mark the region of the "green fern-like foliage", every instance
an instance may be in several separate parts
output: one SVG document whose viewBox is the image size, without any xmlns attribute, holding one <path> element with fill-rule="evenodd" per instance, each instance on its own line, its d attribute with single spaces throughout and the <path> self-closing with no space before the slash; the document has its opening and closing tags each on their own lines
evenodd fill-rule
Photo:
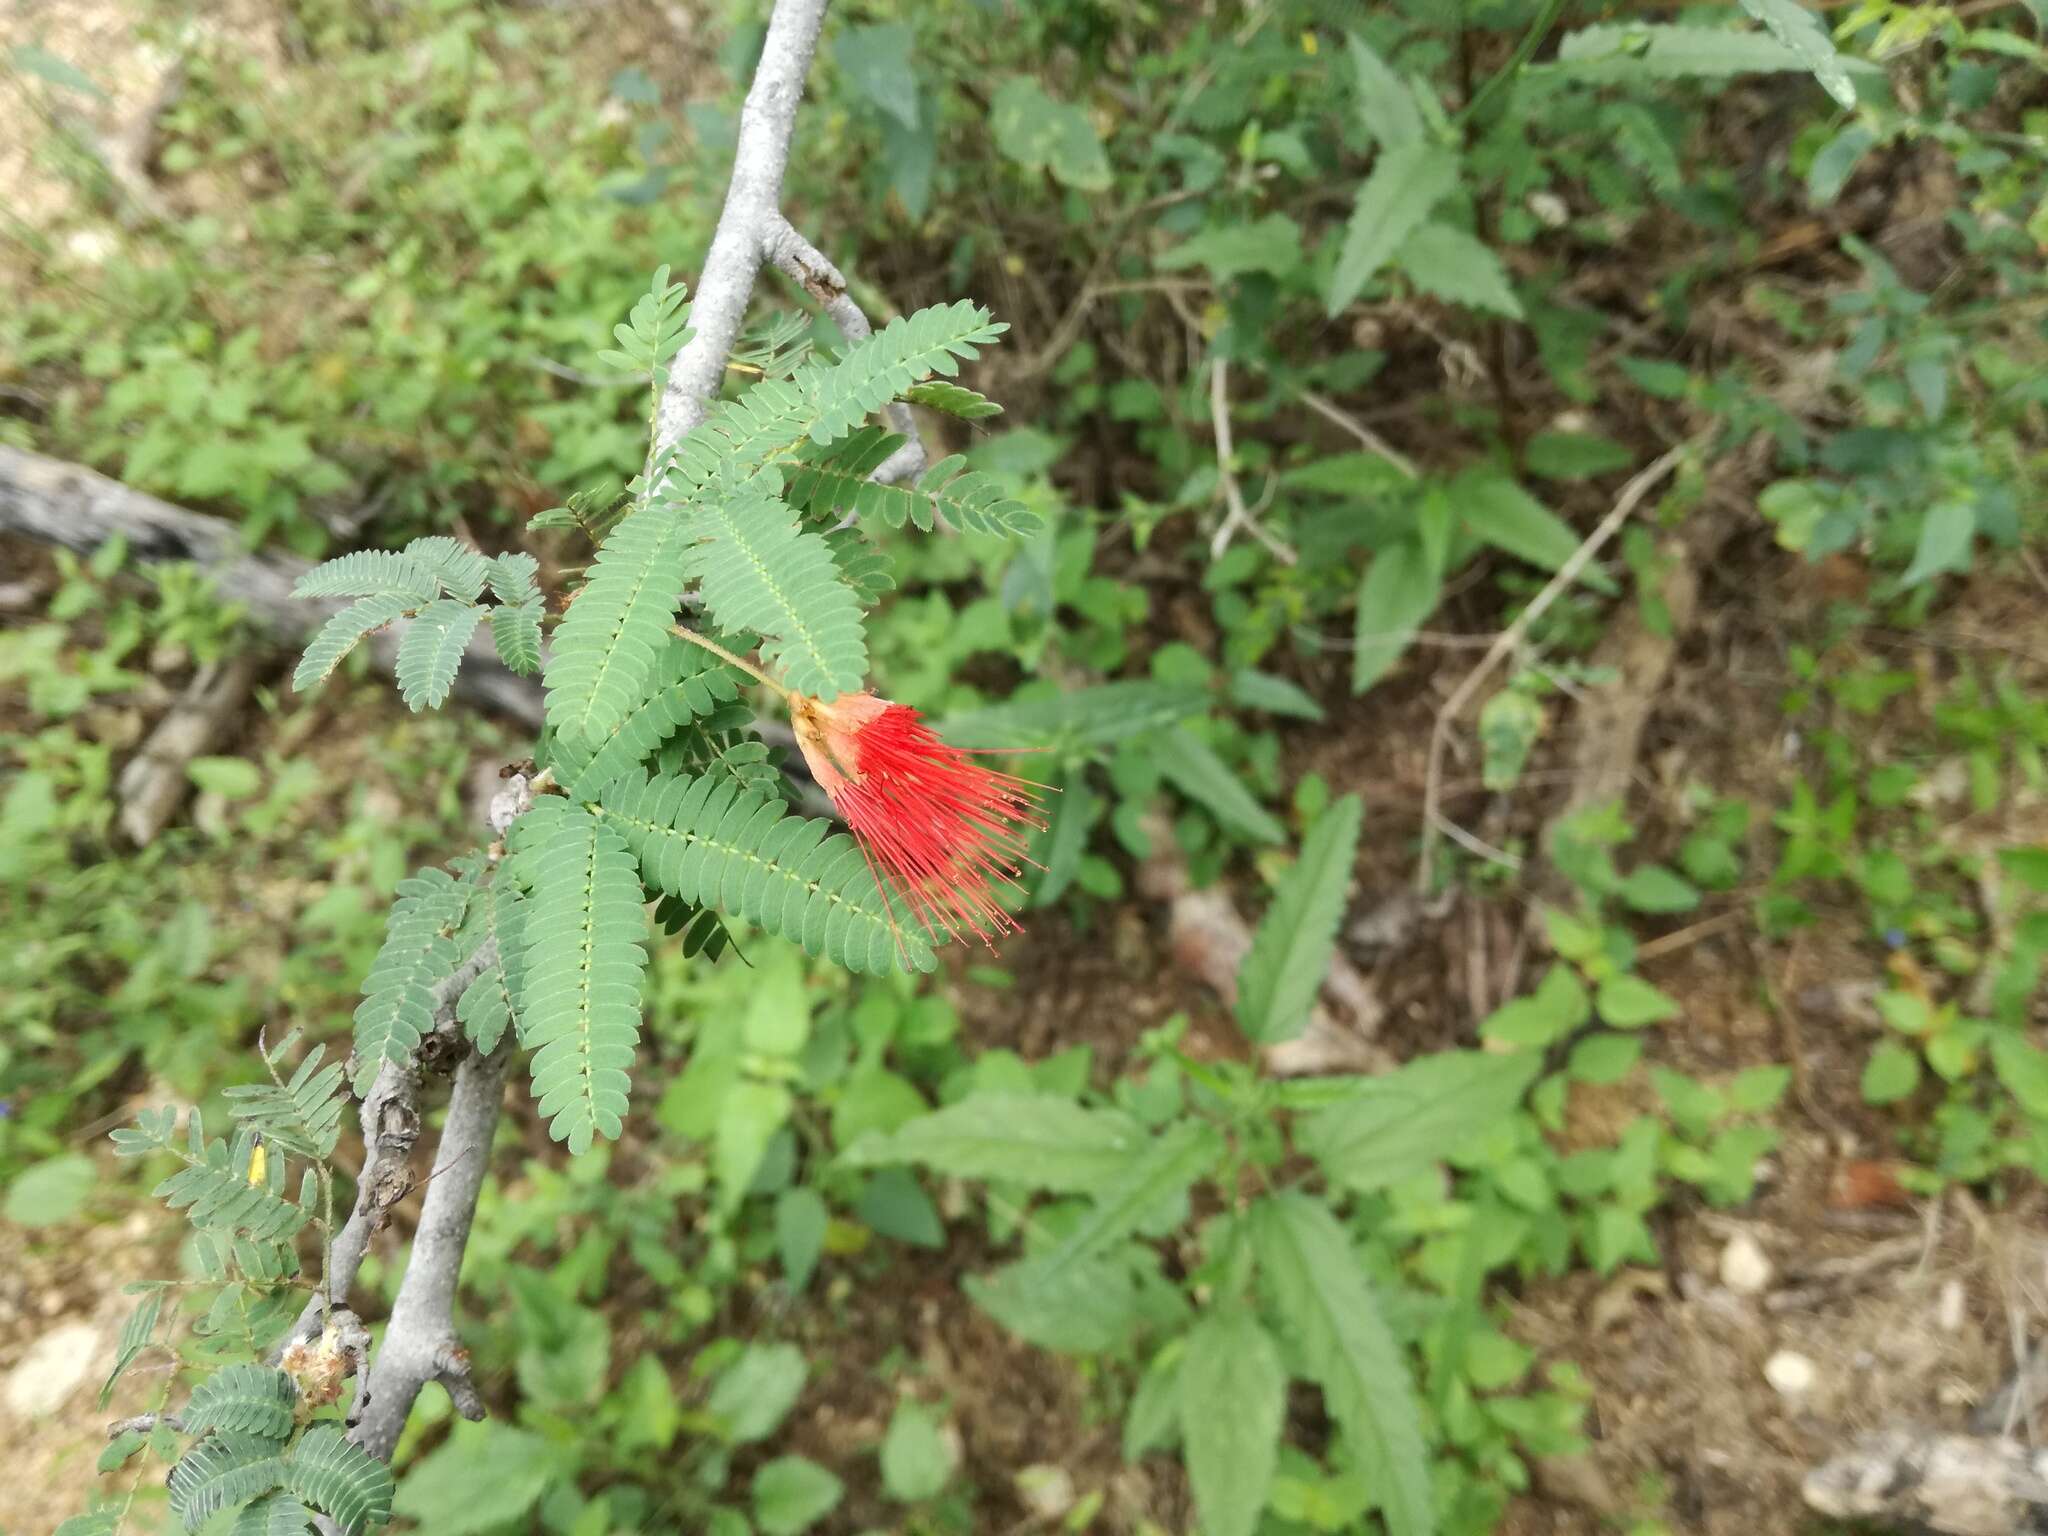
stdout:
<svg viewBox="0 0 2048 1536">
<path fill-rule="evenodd" d="M 270 1493 L 243 1508 L 229 1528 L 227 1536 L 305 1536 L 311 1526 L 312 1514 L 298 1499 L 287 1493 L 279 1491 Z"/>
<path fill-rule="evenodd" d="M 118 1337 L 115 1357 L 110 1371 L 99 1392 L 98 1408 L 104 1410 L 111 1398 L 114 1387 L 127 1370 L 150 1344 L 161 1315 L 163 1292 L 152 1288 L 125 1321 Z"/>
<path fill-rule="evenodd" d="M 242 1236 L 260 1243 L 279 1243 L 294 1236 L 311 1218 L 316 1202 L 310 1169 L 298 1204 L 283 1196 L 284 1165 L 282 1159 L 270 1161 L 263 1180 L 251 1182 L 250 1169 L 255 1138 L 244 1132 L 232 1145 L 219 1137 L 208 1142 L 195 1130 L 196 1150 L 179 1154 L 187 1164 L 160 1183 L 152 1193 L 172 1210 L 182 1210 L 196 1227 Z M 195 1110 L 188 1119 L 196 1127 L 199 1117 Z"/>
<path fill-rule="evenodd" d="M 893 563 L 888 556 L 871 545 L 856 526 L 831 529 L 823 535 L 842 579 L 864 606 L 872 606 L 886 593 L 898 586 L 893 573 Z"/>
<path fill-rule="evenodd" d="M 601 351 L 596 360 L 604 366 L 648 375 L 652 393 L 657 400 L 665 387 L 668 365 L 693 334 L 687 326 L 686 286 L 669 282 L 669 268 L 665 265 L 655 271 L 649 291 L 636 302 L 626 322 L 613 328 L 618 347 Z"/>
<path fill-rule="evenodd" d="M 786 805 L 709 777 L 648 779 L 636 771 L 606 787 L 598 813 L 624 837 L 649 884 L 688 904 L 721 909 L 856 971 L 880 974 L 903 964 L 927 972 L 936 964 L 923 932 L 894 913 L 859 847 L 823 820 L 792 815 Z"/>
<path fill-rule="evenodd" d="M 481 1053 L 495 1050 L 508 1024 L 517 1029 L 524 1007 L 526 928 L 526 901 L 513 881 L 502 876 L 471 905 L 484 915 L 484 931 L 477 936 L 480 943 L 485 936 L 496 941 L 498 960 L 475 976 L 458 1001 L 456 1015 L 467 1037 Z"/>
<path fill-rule="evenodd" d="M 171 1511 L 188 1532 L 197 1531 L 215 1516 L 238 1507 L 279 1487 L 286 1475 L 279 1439 L 236 1434 L 213 1434 L 197 1443 L 172 1467 L 167 1483 Z"/>
<path fill-rule="evenodd" d="M 644 761 L 688 721 L 709 715 L 739 697 L 743 677 L 705 649 L 666 634 L 651 674 L 649 693 L 607 730 L 596 737 L 555 739 L 548 754 L 558 778 L 580 799 L 594 798 L 605 785 Z"/>
<path fill-rule="evenodd" d="M 489 559 L 447 536 L 429 536 L 412 541 L 403 552 L 407 557 L 433 572 L 441 587 L 453 597 L 472 603 L 481 597 L 490 569 Z"/>
<path fill-rule="evenodd" d="M 785 379 L 810 357 L 812 350 L 811 334 L 813 322 L 807 314 L 775 310 L 741 334 L 733 349 L 730 362 L 756 369 L 762 376 L 772 379 Z"/>
<path fill-rule="evenodd" d="M 640 984 L 645 965 L 643 893 L 638 872 L 621 834 L 580 807 L 551 797 L 536 805 L 515 827 L 515 846 L 534 891 L 527 915 L 523 1023 L 525 1041 L 532 1049 L 532 1088 L 554 1136 L 580 1154 L 598 1134 L 615 1139 L 622 1127 L 640 1020 Z"/>
<path fill-rule="evenodd" d="M 436 1000 L 433 989 L 453 972 L 461 957 L 451 937 L 464 918 L 469 889 L 440 869 L 428 868 L 400 883 L 381 949 L 364 983 L 364 997 L 354 1014 L 354 1038 L 357 1063 L 354 1084 L 359 1094 L 366 1090 L 380 1062 L 402 1060 L 416 1050 L 424 1034 L 432 1027 Z"/>
<path fill-rule="evenodd" d="M 791 504 L 816 517 L 850 514 L 858 518 L 877 517 L 894 529 L 908 522 L 929 533 L 939 518 L 964 531 L 1023 537 L 1039 532 L 1042 519 L 1004 492 L 999 482 L 979 472 L 963 474 L 966 458 L 955 454 L 927 468 L 914 487 L 877 484 L 867 478 L 905 439 L 876 428 L 865 428 L 830 448 L 807 456 L 790 476 L 785 495 Z"/>
<path fill-rule="evenodd" d="M 435 601 L 419 611 L 405 631 L 398 654 L 396 673 L 403 701 L 411 710 L 438 707 L 449 694 L 470 638 L 484 613 L 470 602 L 449 598 Z"/>
<path fill-rule="evenodd" d="M 675 494 L 709 485 L 723 472 L 744 475 L 806 440 L 823 446 L 849 435 L 877 410 L 937 374 L 950 375 L 1008 328 L 975 304 L 962 301 L 893 320 L 884 329 L 852 347 L 837 362 L 810 361 L 785 382 L 766 378 L 737 400 L 720 403 L 677 448 L 659 483 Z"/>
<path fill-rule="evenodd" d="M 409 598 L 415 606 L 431 601 L 439 592 L 439 581 L 433 569 L 405 553 L 389 551 L 361 551 L 321 563 L 299 579 L 291 593 L 296 598 L 398 596 Z"/>
<path fill-rule="evenodd" d="M 650 763 L 650 776 L 699 774 L 716 779 L 729 779 L 742 790 L 769 798 L 785 798 L 789 783 L 772 760 L 767 746 L 758 740 L 740 739 L 731 726 L 751 724 L 751 717 L 735 722 L 739 707 L 728 707 L 689 725 L 656 753 Z"/>
<path fill-rule="evenodd" d="M 389 1522 L 395 1485 L 388 1467 L 348 1440 L 338 1425 L 322 1424 L 311 1427 L 294 1445 L 282 1468 L 282 1484 L 300 1499 L 328 1515 L 347 1536 L 355 1536 L 369 1528 Z"/>
<path fill-rule="evenodd" d="M 322 682 L 363 638 L 421 606 L 422 600 L 405 593 L 386 593 L 362 597 L 329 617 L 308 645 L 293 675 L 293 688 L 305 692 Z"/>
<path fill-rule="evenodd" d="M 802 531 L 795 514 L 781 499 L 779 479 L 771 470 L 690 508 L 686 527 L 691 544 L 686 572 L 699 580 L 706 608 L 723 629 L 749 631 L 761 636 L 761 653 L 793 689 L 825 699 L 861 688 L 868 667 L 859 602 L 840 578 L 830 550 L 818 535 Z"/>
<path fill-rule="evenodd" d="M 323 1161 L 332 1154 L 339 1134 L 344 1101 L 338 1096 L 344 1069 L 340 1063 L 321 1068 L 325 1048 L 315 1046 L 286 1084 L 233 1085 L 223 1090 L 235 1119 L 263 1136 L 271 1145 L 304 1158 Z"/>
<path fill-rule="evenodd" d="M 215 1430 L 283 1442 L 292 1431 L 297 1390 L 285 1372 L 253 1363 L 241 1363 L 222 1368 L 196 1386 L 181 1417 L 187 1431 L 197 1436 Z"/>
<path fill-rule="evenodd" d="M 908 403 L 934 409 L 963 419 L 977 420 L 1000 414 L 1004 407 L 973 390 L 946 381 L 933 381 L 907 389 L 901 397 Z"/>
<path fill-rule="evenodd" d="M 541 664 L 541 619 L 544 601 L 537 595 L 517 604 L 500 604 L 489 610 L 493 641 L 500 658 L 511 671 L 523 675 L 538 672 Z"/>
<path fill-rule="evenodd" d="M 683 569 L 687 539 L 684 509 L 668 502 L 652 502 L 632 511 L 613 531 L 555 634 L 554 651 L 546 672 L 548 726 L 560 741 L 599 742 L 647 697 L 656 662 L 669 645 L 670 626 L 684 580 Z"/>
<path fill-rule="evenodd" d="M 802 391 L 813 403 L 815 416 L 807 430 L 812 441 L 822 445 L 846 436 L 885 405 L 937 373 L 949 377 L 957 373 L 960 360 L 971 360 L 1009 327 L 993 320 L 987 310 L 969 301 L 931 307 L 897 319 L 847 351 L 836 365 L 810 365 L 795 376 Z"/>
<path fill-rule="evenodd" d="M 538 562 L 521 552 L 488 558 L 445 536 L 416 539 L 402 551 L 363 551 L 329 560 L 306 574 L 293 589 L 296 597 L 353 597 L 358 599 L 331 617 L 308 646 L 294 675 L 294 687 L 304 692 L 321 682 L 364 637 L 404 617 L 413 619 L 400 646 L 396 668 L 402 695 L 411 708 L 437 707 L 447 697 L 473 631 L 488 613 L 495 645 L 508 668 L 520 672 L 537 671 L 540 661 L 540 624 L 545 602 L 534 582 Z M 487 589 L 497 601 L 488 608 L 478 606 Z"/>
<path fill-rule="evenodd" d="M 797 380 L 763 379 L 738 398 L 714 404 L 703 423 L 677 444 L 665 473 L 652 483 L 659 493 L 684 497 L 714 482 L 723 471 L 742 477 L 803 441 L 813 416 Z"/>
<path fill-rule="evenodd" d="M 521 552 L 508 552 L 494 557 L 488 562 L 485 574 L 492 595 L 502 604 L 519 605 L 537 598 L 541 595 L 535 579 L 538 571 L 538 561 L 531 555 Z"/>
</svg>

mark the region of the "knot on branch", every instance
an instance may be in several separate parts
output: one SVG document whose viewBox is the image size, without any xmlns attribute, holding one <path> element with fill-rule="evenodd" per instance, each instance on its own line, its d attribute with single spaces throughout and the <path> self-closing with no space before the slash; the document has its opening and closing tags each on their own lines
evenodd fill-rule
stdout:
<svg viewBox="0 0 2048 1536">
<path fill-rule="evenodd" d="M 473 1378 L 470 1352 L 451 1337 L 443 1340 L 436 1349 L 433 1358 L 434 1376 L 446 1389 L 456 1410 L 467 1420 L 478 1421 L 486 1417 L 486 1410 Z"/>
</svg>

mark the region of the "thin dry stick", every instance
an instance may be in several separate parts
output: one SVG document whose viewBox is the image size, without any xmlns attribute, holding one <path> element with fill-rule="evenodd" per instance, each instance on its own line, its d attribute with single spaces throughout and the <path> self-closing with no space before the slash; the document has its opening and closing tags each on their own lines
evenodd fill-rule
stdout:
<svg viewBox="0 0 2048 1536">
<path fill-rule="evenodd" d="M 1349 433 L 1369 451 L 1378 454 L 1410 479 L 1419 478 L 1419 471 L 1413 462 L 1370 428 L 1316 392 L 1303 390 L 1299 398 L 1309 408 Z"/>
<path fill-rule="evenodd" d="M 1211 364 L 1211 412 L 1219 477 L 1228 508 L 1227 516 L 1212 538 L 1210 551 L 1212 560 L 1223 557 L 1239 528 L 1248 529 L 1281 563 L 1291 566 L 1299 563 L 1297 551 L 1264 528 L 1246 502 L 1231 466 L 1234 449 L 1229 413 L 1227 367 L 1225 359 L 1219 354 Z"/>
<path fill-rule="evenodd" d="M 1433 884 L 1436 837 L 1447 836 L 1484 857 L 1514 865 L 1512 857 L 1488 848 L 1444 817 L 1439 808 L 1444 757 L 1451 725 L 1496 668 L 1521 645 L 1530 627 L 1565 592 L 1594 557 L 1613 538 L 1655 486 L 1674 469 L 1692 446 L 1689 442 L 1673 447 L 1633 477 L 1624 487 L 1611 510 L 1514 621 L 1496 640 L 1437 713 L 1431 735 L 1425 786 L 1424 816 L 1416 884 L 1425 893 Z"/>
<path fill-rule="evenodd" d="M 1645 942 L 1637 949 L 1637 960 L 1642 961 L 1681 950 L 1702 939 L 1746 920 L 1751 915 L 1746 907 L 1739 907 L 1708 917 L 1669 934 Z"/>
</svg>

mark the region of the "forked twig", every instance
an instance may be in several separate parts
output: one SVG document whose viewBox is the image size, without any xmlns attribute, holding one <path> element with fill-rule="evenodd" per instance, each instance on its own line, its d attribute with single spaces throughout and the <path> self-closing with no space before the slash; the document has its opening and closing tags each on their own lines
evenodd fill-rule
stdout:
<svg viewBox="0 0 2048 1536">
<path fill-rule="evenodd" d="M 1234 445 L 1229 413 L 1227 363 L 1219 353 L 1211 363 L 1211 416 L 1219 478 L 1227 507 L 1227 515 L 1211 539 L 1210 558 L 1220 560 L 1240 528 L 1250 531 L 1281 563 L 1292 566 L 1298 563 L 1299 556 L 1291 546 L 1266 529 L 1246 502 L 1232 468 Z"/>
<path fill-rule="evenodd" d="M 1443 760 L 1451 725 L 1498 666 L 1522 644 L 1530 628 L 1567 589 L 1628 520 L 1652 490 L 1674 469 L 1692 446 L 1689 441 L 1673 447 L 1636 474 L 1621 491 L 1613 507 L 1514 621 L 1499 635 L 1437 713 L 1431 733 L 1424 793 L 1423 821 L 1416 884 L 1425 893 L 1433 886 L 1435 845 L 1439 836 L 1447 836 L 1486 858 L 1513 863 L 1512 857 L 1481 843 L 1440 813 Z"/>
</svg>

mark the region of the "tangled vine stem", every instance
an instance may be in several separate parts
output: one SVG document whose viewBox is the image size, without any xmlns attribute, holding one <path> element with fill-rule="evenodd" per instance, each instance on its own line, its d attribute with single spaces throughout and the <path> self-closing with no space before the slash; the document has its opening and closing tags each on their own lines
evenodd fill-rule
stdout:
<svg viewBox="0 0 2048 1536">
<path fill-rule="evenodd" d="M 835 267 L 797 234 L 780 212 L 780 195 L 796 113 L 822 24 L 826 0 L 776 0 L 742 118 L 727 197 L 693 298 L 693 338 L 678 354 L 656 413 L 654 443 L 656 460 L 703 420 L 718 391 L 762 263 L 772 263 L 807 288 L 852 342 L 869 334 L 868 322 Z M 512 1044 L 508 1035 L 489 1055 L 468 1048 L 460 1059 L 412 1247 L 383 1337 L 359 1382 L 350 1435 L 362 1448 L 388 1461 L 421 1390 L 440 1381 L 463 1416 L 481 1419 L 485 1410 L 452 1320 L 458 1280 L 499 1118 Z M 325 1284 L 307 1305 L 287 1342 L 311 1339 L 343 1310 L 369 1242 L 412 1186 L 408 1162 L 422 1130 L 418 1097 L 421 1053 L 381 1065 L 362 1103 L 364 1154 L 353 1210 L 331 1245 Z M 435 991 L 435 1028 L 421 1048 L 459 1039 L 453 1007 L 470 981 L 496 961 L 495 943 L 487 942 Z M 491 807 L 491 830 L 501 836 L 541 785 L 517 776 Z M 910 441 L 882 468 L 903 479 L 919 473 L 925 458 L 906 411 L 889 419 Z"/>
</svg>

